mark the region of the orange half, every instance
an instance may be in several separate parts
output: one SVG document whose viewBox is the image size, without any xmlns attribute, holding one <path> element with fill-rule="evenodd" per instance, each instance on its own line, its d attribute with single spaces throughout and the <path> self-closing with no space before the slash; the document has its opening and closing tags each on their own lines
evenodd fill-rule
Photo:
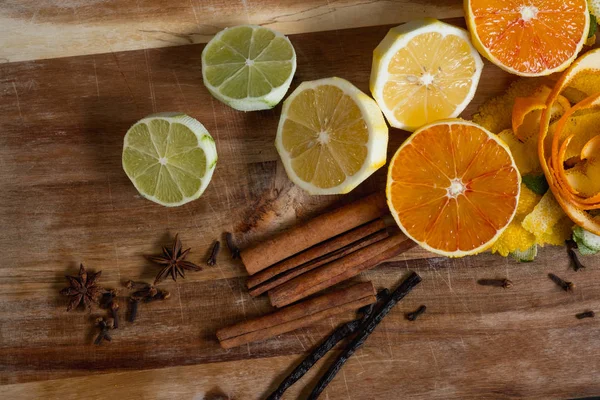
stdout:
<svg viewBox="0 0 600 400">
<path fill-rule="evenodd" d="M 586 41 L 589 27 L 589 14 L 586 0 L 465 0 L 464 4 L 467 23 L 475 46 L 482 55 L 498 66 L 512 73 L 524 76 L 540 76 L 563 70 L 571 64 Z"/>
<path fill-rule="evenodd" d="M 388 205 L 396 221 L 405 234 L 425 248 L 435 253 L 452 257 L 460 257 L 477 253 L 484 250 L 497 239 L 514 217 L 519 197 L 521 177 L 508 148 L 496 136 L 476 124 L 458 119 L 434 122 L 418 130 L 401 145 L 391 161 L 388 172 L 386 192 Z"/>
</svg>

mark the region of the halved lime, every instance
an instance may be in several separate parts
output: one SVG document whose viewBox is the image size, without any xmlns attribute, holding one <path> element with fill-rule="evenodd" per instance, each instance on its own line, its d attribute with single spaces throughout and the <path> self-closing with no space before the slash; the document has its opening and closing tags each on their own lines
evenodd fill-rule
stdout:
<svg viewBox="0 0 600 400">
<path fill-rule="evenodd" d="M 122 158 L 123 169 L 138 191 L 142 196 L 161 205 L 170 207 L 182 205 L 200 197 L 210 182 L 217 160 L 216 146 L 212 137 L 200 122 L 184 114 L 176 113 L 157 113 L 149 116 L 139 121 L 130 128 L 125 136 Z"/>
<path fill-rule="evenodd" d="M 202 70 L 204 84 L 214 97 L 235 109 L 242 111 L 249 111 L 269 109 L 278 104 L 287 92 L 296 68 L 296 57 L 294 49 L 289 39 L 280 33 L 263 27 L 252 25 L 243 25 L 225 29 L 220 32 L 207 44 L 202 53 Z"/>
</svg>

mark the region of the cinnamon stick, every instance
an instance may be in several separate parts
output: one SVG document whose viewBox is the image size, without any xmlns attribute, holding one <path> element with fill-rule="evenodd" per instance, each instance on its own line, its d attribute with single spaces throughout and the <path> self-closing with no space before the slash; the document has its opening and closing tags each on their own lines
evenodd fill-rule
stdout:
<svg viewBox="0 0 600 400">
<path fill-rule="evenodd" d="M 384 261 L 408 250 L 416 245 L 412 240 L 408 239 L 405 235 L 398 233 L 337 260 L 301 275 L 283 284 L 268 292 L 271 304 L 276 307 L 283 307 L 359 274 L 364 271 L 372 268 Z"/>
<path fill-rule="evenodd" d="M 251 296 L 257 296 L 308 271 L 335 260 L 385 238 L 389 236 L 384 220 L 378 219 L 354 229 L 348 232 L 287 259 L 250 277 L 246 283 Z"/>
<path fill-rule="evenodd" d="M 241 252 L 241 258 L 249 275 L 252 275 L 272 265 L 324 241 L 364 224 L 384 215 L 388 212 L 385 196 L 380 193 L 375 193 L 362 199 L 322 215 Z"/>
<path fill-rule="evenodd" d="M 262 340 L 312 324 L 317 321 L 376 302 L 376 293 L 372 282 L 363 282 L 344 289 L 329 293 L 277 311 L 271 314 L 246 321 L 217 331 L 217 336 L 223 348 L 230 348 L 254 341 Z"/>
</svg>

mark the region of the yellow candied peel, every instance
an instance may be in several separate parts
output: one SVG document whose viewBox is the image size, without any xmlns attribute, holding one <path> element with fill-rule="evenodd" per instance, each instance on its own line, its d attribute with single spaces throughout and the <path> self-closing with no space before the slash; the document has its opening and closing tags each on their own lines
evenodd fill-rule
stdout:
<svg viewBox="0 0 600 400">
<path fill-rule="evenodd" d="M 570 239 L 572 235 L 572 231 L 574 224 L 569 217 L 565 215 L 553 226 L 551 230 L 543 234 L 537 238 L 537 244 L 542 246 L 546 244 L 558 246 L 564 245 L 566 240 Z"/>
<path fill-rule="evenodd" d="M 477 113 L 473 115 L 472 121 L 493 132 L 498 133 L 506 129 L 512 128 L 512 114 L 515 98 L 531 96 L 541 85 L 548 82 L 548 78 L 529 78 L 525 79 L 520 79 L 512 83 L 503 95 L 488 100 L 480 106 Z"/>
<path fill-rule="evenodd" d="M 565 214 L 561 207 L 556 200 L 550 190 L 548 190 L 541 199 L 530 214 L 527 215 L 523 221 L 522 226 L 528 231 L 539 237 L 551 231 L 553 227 Z"/>
<path fill-rule="evenodd" d="M 600 0 L 587 0 L 589 12 L 595 16 L 598 17 L 600 17 Z"/>
<path fill-rule="evenodd" d="M 500 237 L 488 248 L 494 253 L 506 256 L 516 251 L 524 251 L 534 245 L 562 245 L 571 235 L 572 222 L 565 214 L 554 198 L 550 190 L 543 196 L 538 195 L 522 184 L 521 193 L 515 217 Z M 508 146 L 522 175 L 533 173 L 541 173 L 541 168 L 537 154 L 537 137 L 534 135 L 523 142 L 518 139 L 511 128 L 515 99 L 529 97 L 540 91 L 540 86 L 549 84 L 548 78 L 536 78 L 516 80 L 505 93 L 484 103 L 473 117 L 473 121 L 496 133 Z"/>
<path fill-rule="evenodd" d="M 515 216 L 501 236 L 493 243 L 490 249 L 493 253 L 498 253 L 503 256 L 508 256 L 510 252 L 519 251 L 524 251 L 536 243 L 536 237 L 530 232 L 523 228 L 522 223 L 524 218 L 531 213 L 542 197 L 525 187 L 527 186 L 522 183 L 520 196 Z"/>
<path fill-rule="evenodd" d="M 522 176 L 530 173 L 539 172 L 541 175 L 541 167 L 537 153 L 537 137 L 530 137 L 526 142 L 522 142 L 516 137 L 511 129 L 505 129 L 496 135 L 509 147 L 518 169 Z"/>
</svg>

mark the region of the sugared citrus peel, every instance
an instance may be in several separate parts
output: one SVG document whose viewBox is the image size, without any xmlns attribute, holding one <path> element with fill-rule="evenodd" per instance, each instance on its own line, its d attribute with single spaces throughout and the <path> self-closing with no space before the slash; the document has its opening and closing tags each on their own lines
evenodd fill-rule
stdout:
<svg viewBox="0 0 600 400">
<path fill-rule="evenodd" d="M 592 217 L 586 210 L 600 209 L 600 193 L 594 193 L 583 180 L 579 180 L 577 185 L 572 181 L 576 178 L 567 179 L 568 173 L 574 176 L 575 172 L 569 173 L 563 166 L 569 145 L 577 136 L 585 133 L 577 131 L 567 137 L 563 137 L 563 131 L 570 118 L 584 111 L 600 111 L 600 57 L 600 48 L 587 53 L 575 61 L 561 76 L 546 101 L 546 107 L 542 112 L 538 142 L 538 152 L 539 160 L 551 190 L 558 203 L 565 212 L 577 225 L 595 234 L 600 234 L 600 221 Z M 583 144 L 579 152 L 579 159 L 573 168 L 587 178 L 588 182 L 597 182 L 600 178 L 600 170 L 597 166 L 600 140 L 594 137 Z M 551 110 L 563 90 L 570 86 L 590 96 L 574 106 L 563 115 L 556 125 L 552 137 L 548 137 L 551 118 Z M 552 143 L 550 154 L 547 154 L 547 137 Z"/>
</svg>

